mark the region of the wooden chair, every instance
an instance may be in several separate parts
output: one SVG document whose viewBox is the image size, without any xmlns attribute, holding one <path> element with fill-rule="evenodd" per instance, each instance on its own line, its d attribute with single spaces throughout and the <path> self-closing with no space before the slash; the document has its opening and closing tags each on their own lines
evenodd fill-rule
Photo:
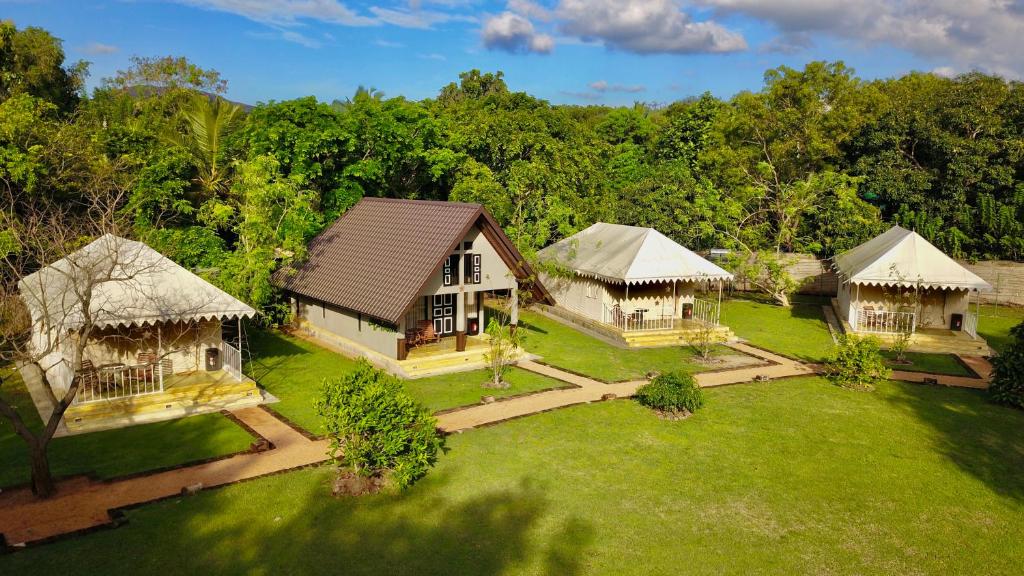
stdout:
<svg viewBox="0 0 1024 576">
<path fill-rule="evenodd" d="M 92 361 L 87 359 L 82 361 L 79 376 L 80 381 L 79 388 L 79 394 L 87 390 L 90 392 L 94 391 L 99 385 L 99 380 L 98 373 Z"/>
<path fill-rule="evenodd" d="M 131 378 L 137 381 L 147 382 L 151 382 L 156 379 L 155 370 L 158 369 L 156 366 L 157 357 L 155 353 L 149 352 L 139 352 L 137 355 L 137 364 L 130 372 Z"/>
<path fill-rule="evenodd" d="M 441 339 L 441 335 L 435 331 L 433 321 L 427 320 L 422 320 L 418 322 L 418 326 L 420 333 L 420 339 L 421 343 L 439 342 Z"/>
</svg>

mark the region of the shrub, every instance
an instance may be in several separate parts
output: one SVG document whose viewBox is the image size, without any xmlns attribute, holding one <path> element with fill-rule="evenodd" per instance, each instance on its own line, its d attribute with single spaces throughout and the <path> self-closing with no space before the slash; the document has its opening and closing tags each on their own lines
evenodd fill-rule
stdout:
<svg viewBox="0 0 1024 576">
<path fill-rule="evenodd" d="M 702 389 L 698 385 L 691 374 L 680 372 L 672 372 L 657 376 L 650 382 L 640 387 L 634 397 L 642 404 L 651 408 L 667 412 L 694 412 L 704 404 L 704 397 Z"/>
<path fill-rule="evenodd" d="M 361 360 L 354 371 L 339 378 L 325 380 L 321 396 L 316 405 L 318 413 L 322 417 L 331 442 L 331 455 L 342 469 L 348 469 L 357 476 L 367 478 L 386 478 L 400 488 L 408 487 L 427 472 L 435 463 L 439 452 L 444 450 L 444 440 L 436 428 L 436 421 L 425 408 L 405 394 L 400 380 L 371 366 L 366 360 Z"/>
<path fill-rule="evenodd" d="M 994 368 L 993 378 L 989 390 L 992 398 L 997 402 L 1011 405 L 1020 408 L 1024 408 L 1024 321 L 1011 329 L 1010 334 L 1013 339 L 1005 349 L 993 360 Z"/>
<path fill-rule="evenodd" d="M 840 339 L 825 367 L 826 376 L 834 383 L 847 388 L 865 390 L 871 390 L 879 383 L 889 378 L 891 373 L 879 349 L 879 344 L 876 338 L 844 335 Z"/>
</svg>

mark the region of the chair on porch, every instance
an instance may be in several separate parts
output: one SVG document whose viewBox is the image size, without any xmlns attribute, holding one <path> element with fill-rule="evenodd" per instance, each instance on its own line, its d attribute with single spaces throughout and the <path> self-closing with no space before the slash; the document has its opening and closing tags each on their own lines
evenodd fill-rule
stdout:
<svg viewBox="0 0 1024 576">
<path fill-rule="evenodd" d="M 99 379 L 97 370 L 91 360 L 86 359 L 81 361 L 81 368 L 79 374 L 80 383 L 79 386 L 79 395 L 84 391 L 95 391 L 99 386 Z"/>
<path fill-rule="evenodd" d="M 152 352 L 139 352 L 137 355 L 137 364 L 134 368 L 132 376 L 135 380 L 150 383 L 156 379 L 156 370 L 160 368 L 157 362 L 158 359 L 156 354 Z"/>
<path fill-rule="evenodd" d="M 870 305 L 862 306 L 862 310 L 864 317 L 864 322 L 869 325 L 874 325 L 877 315 L 874 307 Z"/>
<path fill-rule="evenodd" d="M 422 320 L 418 322 L 418 326 L 420 343 L 435 343 L 441 341 L 441 335 L 435 331 L 434 325 L 433 321 L 427 320 Z"/>
</svg>

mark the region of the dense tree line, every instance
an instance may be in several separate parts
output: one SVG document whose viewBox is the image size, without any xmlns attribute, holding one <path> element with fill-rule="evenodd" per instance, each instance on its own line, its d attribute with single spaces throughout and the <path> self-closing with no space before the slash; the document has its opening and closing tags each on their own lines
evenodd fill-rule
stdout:
<svg viewBox="0 0 1024 576">
<path fill-rule="evenodd" d="M 0 24 L 0 178 L 12 211 L 39 201 L 73 202 L 99 186 L 125 190 L 121 211 L 132 216 L 132 233 L 235 294 L 271 311 L 276 301 L 269 274 L 284 263 L 303 256 L 305 242 L 364 195 L 482 202 L 487 206 L 527 255 L 598 220 L 655 227 L 691 248 L 731 247 L 752 252 L 805 251 L 831 257 L 895 223 L 914 228 L 956 257 L 1024 259 L 1024 86 L 977 72 L 951 79 L 922 73 L 864 82 L 841 63 L 812 62 L 802 70 L 783 67 L 766 71 L 763 88 L 722 100 L 708 94 L 663 106 L 561 106 L 509 89 L 500 73 L 466 72 L 431 99 L 412 101 L 366 89 L 328 104 L 311 97 L 247 107 L 222 99 L 228 84 L 219 74 L 179 58 L 134 58 L 129 69 L 103 81 L 90 95 L 83 91 L 87 65 L 66 63 L 60 42 L 42 29 Z"/>
</svg>

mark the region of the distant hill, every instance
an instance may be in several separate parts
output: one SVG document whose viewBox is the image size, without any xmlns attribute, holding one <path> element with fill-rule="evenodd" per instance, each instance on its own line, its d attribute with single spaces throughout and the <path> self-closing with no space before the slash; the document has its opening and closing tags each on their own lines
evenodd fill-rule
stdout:
<svg viewBox="0 0 1024 576">
<path fill-rule="evenodd" d="M 125 91 L 132 96 L 141 98 L 152 95 L 161 95 L 172 89 L 171 88 L 162 86 L 156 86 L 139 85 L 126 88 Z M 246 112 L 250 111 L 255 107 L 249 104 L 230 100 L 219 95 L 210 92 L 191 90 L 191 91 L 205 96 L 211 100 L 211 101 L 219 97 L 230 103 L 238 105 Z"/>
</svg>

